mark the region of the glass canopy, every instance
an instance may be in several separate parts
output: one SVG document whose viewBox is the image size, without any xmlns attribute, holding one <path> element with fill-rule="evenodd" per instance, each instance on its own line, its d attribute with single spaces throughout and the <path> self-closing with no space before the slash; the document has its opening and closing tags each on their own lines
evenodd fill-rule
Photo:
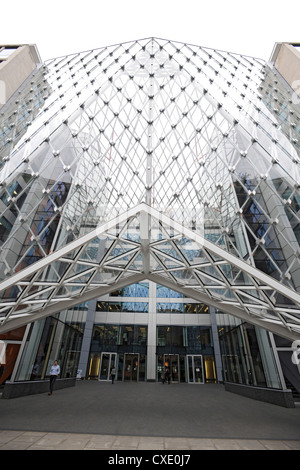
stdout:
<svg viewBox="0 0 300 470">
<path fill-rule="evenodd" d="M 278 325 L 290 335 L 298 334 L 298 292 L 300 285 L 300 192 L 299 155 L 300 107 L 292 101 L 292 92 L 270 65 L 259 59 L 157 38 L 148 38 L 53 59 L 38 67 L 19 91 L 1 111 L 0 122 L 0 274 L 1 285 L 0 330 L 19 318 L 24 322 L 32 321 L 38 311 L 61 311 L 63 301 L 81 303 L 83 292 L 89 291 L 89 299 L 96 295 L 91 286 L 106 292 L 119 280 L 125 285 L 136 281 L 130 276 L 144 278 L 157 275 L 159 284 L 193 289 L 193 296 L 204 295 L 210 306 L 216 303 L 224 310 L 227 304 L 238 309 L 237 315 L 246 315 L 249 322 L 262 317 L 265 325 Z M 132 210 L 136 214 L 125 241 L 118 235 L 107 232 L 107 223 L 119 230 L 117 219 Z M 171 233 L 163 225 L 150 231 L 148 225 L 140 220 L 140 212 L 155 220 L 162 214 L 167 225 L 180 224 L 176 237 L 170 242 Z M 83 239 L 97 229 L 105 236 L 91 240 L 87 248 Z M 217 253 L 203 251 L 204 241 L 217 249 Z M 148 209 L 140 211 L 141 204 Z"/>
</svg>

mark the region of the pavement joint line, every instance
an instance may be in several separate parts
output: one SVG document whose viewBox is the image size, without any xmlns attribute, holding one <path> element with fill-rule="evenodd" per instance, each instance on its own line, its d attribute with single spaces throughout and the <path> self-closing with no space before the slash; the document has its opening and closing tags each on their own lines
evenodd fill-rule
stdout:
<svg viewBox="0 0 300 470">
<path fill-rule="evenodd" d="M 48 450 L 114 450 L 164 450 L 168 451 L 177 450 L 239 450 L 300 450 L 300 440 L 252 439 L 237 438 L 233 439 L 225 438 L 191 438 L 147 436 L 107 435 L 76 433 L 61 433 L 29 431 L 0 430 L 0 450 Z M 2 440 L 6 435 L 7 439 Z"/>
</svg>

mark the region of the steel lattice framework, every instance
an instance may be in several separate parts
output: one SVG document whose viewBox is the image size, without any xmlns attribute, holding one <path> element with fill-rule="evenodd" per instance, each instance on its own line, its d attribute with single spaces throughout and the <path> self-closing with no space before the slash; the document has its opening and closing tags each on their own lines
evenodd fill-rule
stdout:
<svg viewBox="0 0 300 470">
<path fill-rule="evenodd" d="M 259 59 L 156 38 L 148 38 L 54 59 L 43 64 L 35 71 L 15 97 L 1 110 L 0 125 L 0 332 L 60 311 L 121 287 L 147 278 L 250 322 L 292 339 L 299 337 L 300 299 L 300 190 L 299 152 L 300 112 L 298 102 L 270 65 Z"/>
<path fill-rule="evenodd" d="M 101 226 L 11 277 L 0 285 L 1 292 L 17 286 L 20 292 L 16 299 L 2 303 L 2 311 L 7 310 L 6 319 L 9 328 L 19 326 L 27 322 L 29 316 L 31 321 L 71 307 L 132 283 L 148 279 L 169 287 L 210 305 L 221 306 L 223 311 L 290 338 L 296 338 L 300 330 L 300 295 L 209 241 L 197 233 L 185 227 L 145 204 L 141 204 Z M 101 252 L 98 261 L 94 251 Z"/>
</svg>

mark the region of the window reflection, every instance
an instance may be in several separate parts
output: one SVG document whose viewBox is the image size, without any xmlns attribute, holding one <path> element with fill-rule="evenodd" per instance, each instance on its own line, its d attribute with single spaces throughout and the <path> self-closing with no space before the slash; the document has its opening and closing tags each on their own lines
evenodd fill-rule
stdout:
<svg viewBox="0 0 300 470">
<path fill-rule="evenodd" d="M 268 355 L 268 361 L 266 361 L 266 356 L 262 357 L 259 343 L 262 339 L 260 337 L 263 333 L 252 325 L 245 323 L 243 325 L 237 326 L 226 326 L 220 327 L 219 333 L 220 347 L 221 351 L 224 380 L 230 382 L 264 387 L 281 388 L 281 384 L 276 369 L 270 344 L 265 346 L 269 348 Z M 269 372 L 274 366 L 274 372 L 270 376 Z M 268 362 L 269 369 L 266 367 Z M 271 366 L 272 360 L 274 365 Z"/>
<path fill-rule="evenodd" d="M 188 303 L 182 303 L 162 302 L 158 302 L 157 305 L 157 313 L 187 313 L 192 314 L 203 313 L 209 313 L 209 308 L 208 306 L 204 304 Z"/>
<path fill-rule="evenodd" d="M 71 313 L 68 318 L 65 318 L 66 322 L 61 321 L 57 318 L 49 317 L 47 319 L 38 321 L 31 325 L 31 329 L 26 341 L 25 353 L 24 353 L 16 375 L 16 381 L 37 380 L 42 380 L 48 377 L 51 365 L 57 358 L 61 369 L 60 378 L 67 378 L 76 377 L 83 335 L 81 330 L 75 323 L 71 327 L 72 319 Z M 30 348 L 27 348 L 31 337 L 33 341 Z"/>
<path fill-rule="evenodd" d="M 136 284 L 133 284 L 121 289 L 114 291 L 110 294 L 111 296 L 124 297 L 148 297 L 149 293 L 149 283 L 140 283 Z"/>
<path fill-rule="evenodd" d="M 157 291 L 157 297 L 160 298 L 183 298 L 184 296 L 180 293 L 166 287 L 159 285 L 158 284 L 156 289 Z"/>
<path fill-rule="evenodd" d="M 111 312 L 134 312 L 147 313 L 148 311 L 149 306 L 148 302 L 118 302 L 108 301 L 110 302 L 102 301 L 98 301 L 96 307 L 96 311 Z"/>
<path fill-rule="evenodd" d="M 145 345 L 147 340 L 147 327 L 142 327 L 134 325 L 135 326 L 122 326 L 120 327 L 120 331 L 119 344 L 122 345 L 134 345 L 132 344 L 141 345 Z"/>
<path fill-rule="evenodd" d="M 104 324 L 100 325 L 95 325 L 93 330 L 91 351 L 95 352 L 103 350 L 114 350 L 118 346 L 141 345 L 145 346 L 147 343 L 147 326 L 135 325 L 115 325 Z"/>
</svg>

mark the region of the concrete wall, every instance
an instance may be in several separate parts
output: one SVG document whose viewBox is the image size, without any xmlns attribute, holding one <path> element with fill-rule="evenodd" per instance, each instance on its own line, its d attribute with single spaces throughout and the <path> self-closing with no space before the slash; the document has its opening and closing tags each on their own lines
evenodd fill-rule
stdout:
<svg viewBox="0 0 300 470">
<path fill-rule="evenodd" d="M 7 59 L 0 62 L 0 109 L 11 97 L 13 95 L 41 61 L 39 54 L 35 45 L 22 45 Z"/>
<path fill-rule="evenodd" d="M 240 384 L 225 382 L 225 390 L 234 393 L 256 400 L 274 404 L 280 406 L 288 408 L 295 408 L 295 404 L 293 396 L 292 391 L 288 389 L 286 390 L 268 389 L 268 388 L 249 386 Z"/>
<path fill-rule="evenodd" d="M 274 49 L 273 53 L 271 57 L 271 62 L 273 62 L 275 67 L 287 82 L 294 90 L 300 97 L 300 49 L 295 48 L 294 46 L 288 43 L 277 43 Z"/>
<path fill-rule="evenodd" d="M 37 381 L 13 382 L 6 382 L 3 390 L 2 399 L 8 399 L 15 398 L 27 395 L 30 395 L 42 393 L 48 393 L 49 389 L 50 380 L 39 380 Z M 57 379 L 55 383 L 54 390 L 58 390 L 64 388 L 71 387 L 76 385 L 76 378 L 65 378 L 63 379 Z"/>
</svg>

